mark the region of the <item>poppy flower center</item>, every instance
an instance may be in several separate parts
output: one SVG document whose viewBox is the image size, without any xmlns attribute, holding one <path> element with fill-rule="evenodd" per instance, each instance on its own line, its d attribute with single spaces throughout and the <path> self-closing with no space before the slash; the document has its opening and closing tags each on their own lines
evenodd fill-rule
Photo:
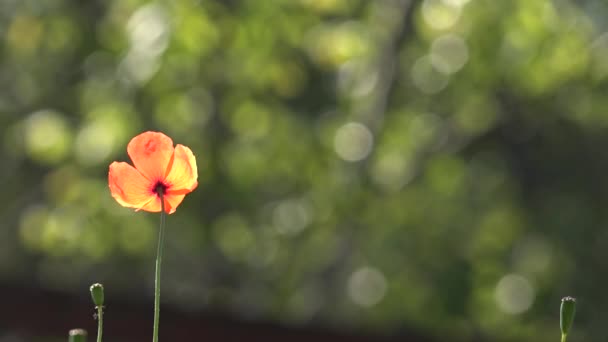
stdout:
<svg viewBox="0 0 608 342">
<path fill-rule="evenodd" d="M 163 182 L 159 181 L 157 181 L 153 188 L 153 192 L 157 194 L 161 194 L 162 193 L 163 195 L 167 193 L 166 192 L 167 187 Z"/>
</svg>

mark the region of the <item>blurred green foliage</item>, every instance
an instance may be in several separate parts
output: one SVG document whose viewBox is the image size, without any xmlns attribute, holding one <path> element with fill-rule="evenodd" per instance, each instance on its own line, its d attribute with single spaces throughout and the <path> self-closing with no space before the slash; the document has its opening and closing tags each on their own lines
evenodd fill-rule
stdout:
<svg viewBox="0 0 608 342">
<path fill-rule="evenodd" d="M 107 166 L 114 160 L 127 161 L 126 145 L 131 137 L 145 130 L 161 130 L 194 151 L 199 165 L 199 186 L 169 218 L 163 295 L 166 301 L 189 310 L 215 310 L 291 324 L 319 323 L 337 327 L 391 333 L 408 326 L 449 340 L 487 336 L 501 340 L 552 341 L 558 339 L 558 302 L 564 294 L 580 297 L 580 314 L 573 340 L 603 341 L 608 300 L 605 290 L 608 249 L 607 212 L 608 130 L 608 34 L 608 6 L 601 1 L 543 0 L 407 0 L 141 1 L 8 0 L 0 2 L 0 116 L 1 147 L 0 278 L 79 293 L 95 280 L 104 282 L 109 296 L 130 295 L 151 299 L 157 215 L 123 209 L 108 195 Z"/>
</svg>

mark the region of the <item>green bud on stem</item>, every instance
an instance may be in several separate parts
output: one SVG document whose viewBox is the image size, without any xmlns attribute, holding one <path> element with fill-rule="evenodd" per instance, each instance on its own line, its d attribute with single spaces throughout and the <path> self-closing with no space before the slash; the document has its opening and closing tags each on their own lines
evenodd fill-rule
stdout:
<svg viewBox="0 0 608 342">
<path fill-rule="evenodd" d="M 90 286 L 90 291 L 92 298 L 92 299 L 96 307 L 102 307 L 104 304 L 104 289 L 102 284 L 96 283 Z"/>
<path fill-rule="evenodd" d="M 568 334 L 570 332 L 573 322 L 575 314 L 576 304 L 576 299 L 570 296 L 562 298 L 560 310 L 560 325 L 562 336 L 562 342 L 565 342 Z"/>
<path fill-rule="evenodd" d="M 69 342 L 86 342 L 87 334 L 86 330 L 82 329 L 73 329 L 69 331 Z"/>
</svg>

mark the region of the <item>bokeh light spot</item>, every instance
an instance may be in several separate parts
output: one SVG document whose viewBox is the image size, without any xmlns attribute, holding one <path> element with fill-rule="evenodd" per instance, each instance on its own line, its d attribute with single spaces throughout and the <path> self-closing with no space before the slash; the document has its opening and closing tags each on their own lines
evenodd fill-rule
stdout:
<svg viewBox="0 0 608 342">
<path fill-rule="evenodd" d="M 318 64 L 329 67 L 338 67 L 344 63 L 356 58 L 364 56 L 370 49 L 366 28 L 357 21 L 350 21 L 337 25 L 330 25 L 318 26 L 311 31 L 307 40 L 308 44 L 308 51 L 311 56 Z"/>
<path fill-rule="evenodd" d="M 424 0 L 422 7 L 422 11 L 423 17 L 428 25 L 437 30 L 443 30 L 451 27 L 459 20 L 461 13 L 461 8 L 451 1 L 433 0 Z"/>
<path fill-rule="evenodd" d="M 169 29 L 164 10 L 159 5 L 153 4 L 149 4 L 141 7 L 130 18 L 127 25 L 131 46 L 129 51 L 119 65 L 119 74 L 125 76 L 127 81 L 138 84 L 142 84 L 146 82 L 157 72 L 160 67 L 160 62 L 158 58 L 167 48 L 169 40 Z"/>
<path fill-rule="evenodd" d="M 160 67 L 159 61 L 155 58 L 149 56 L 149 55 L 137 52 L 137 50 L 131 50 L 119 64 L 118 73 L 122 80 L 136 84 L 140 84 L 141 85 L 145 83 L 157 72 Z"/>
<path fill-rule="evenodd" d="M 279 203 L 273 210 L 272 219 L 273 225 L 278 233 L 286 235 L 294 235 L 298 233 L 308 226 L 311 221 L 311 208 L 305 201 L 297 199 L 289 199 Z"/>
<path fill-rule="evenodd" d="M 386 190 L 398 190 L 401 188 L 412 178 L 413 174 L 410 170 L 407 158 L 401 153 L 387 153 L 379 157 L 379 158 L 373 165 L 372 172 L 372 176 L 375 182 L 381 186 Z"/>
<path fill-rule="evenodd" d="M 430 61 L 435 68 L 443 73 L 448 74 L 454 73 L 460 70 L 465 65 L 469 58 L 467 43 L 459 35 L 453 34 L 447 34 L 435 39 L 431 46 Z"/>
<path fill-rule="evenodd" d="M 6 35 L 7 43 L 17 52 L 25 54 L 31 54 L 37 49 L 44 34 L 44 28 L 42 22 L 37 18 L 29 16 L 16 16 L 13 20 Z M 23 38 L 27 36 L 27 40 Z"/>
<path fill-rule="evenodd" d="M 501 278 L 496 287 L 495 292 L 495 299 L 499 309 L 508 314 L 520 314 L 528 310 L 533 304 L 535 297 L 535 292 L 534 288 L 528 279 L 520 275 L 514 274 L 508 274 Z"/>
<path fill-rule="evenodd" d="M 159 5 L 153 4 L 148 4 L 138 9 L 129 20 L 127 26 L 127 30 L 129 34 L 130 42 L 133 49 L 145 54 L 156 56 L 162 53 L 166 48 L 168 44 L 168 25 L 164 10 Z"/>
<path fill-rule="evenodd" d="M 373 136 L 370 130 L 365 125 L 354 122 L 350 122 L 340 127 L 335 134 L 334 143 L 334 147 L 337 154 L 344 160 L 352 162 L 359 161 L 366 158 L 372 150 L 373 144 Z"/>
<path fill-rule="evenodd" d="M 107 160 L 113 149 L 116 143 L 115 128 L 101 120 L 97 120 L 83 127 L 77 135 L 75 142 L 76 157 L 83 165 L 95 165 Z"/>
<path fill-rule="evenodd" d="M 370 307 L 379 303 L 385 296 L 387 289 L 387 284 L 385 276 L 377 269 L 370 267 L 363 267 L 352 273 L 348 281 L 348 292 L 349 296 L 354 303 L 363 307 Z"/>
<path fill-rule="evenodd" d="M 462 7 L 466 5 L 466 4 L 470 2 L 470 0 L 442 0 L 442 2 L 448 5 L 456 7 Z"/>
<path fill-rule="evenodd" d="M 30 115 L 25 121 L 25 142 L 26 150 L 30 157 L 37 161 L 48 164 L 55 164 L 65 159 L 68 154 L 71 147 L 72 134 L 63 114 L 50 110 L 41 110 Z"/>
<path fill-rule="evenodd" d="M 411 76 L 414 84 L 421 92 L 428 94 L 435 94 L 441 91 L 447 86 L 449 79 L 447 75 L 436 68 L 431 61 L 430 56 L 423 56 L 416 61 L 413 66 L 411 72 Z"/>
</svg>

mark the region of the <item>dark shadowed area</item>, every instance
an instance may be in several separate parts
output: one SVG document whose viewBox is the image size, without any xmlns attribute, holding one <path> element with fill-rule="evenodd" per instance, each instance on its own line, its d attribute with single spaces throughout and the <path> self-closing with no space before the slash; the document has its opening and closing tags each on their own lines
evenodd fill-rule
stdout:
<svg viewBox="0 0 608 342">
<path fill-rule="evenodd" d="M 608 151 L 608 3 L 597 0 L 219 0 L 147 1 L 139 0 L 73 1 L 1 0 L 0 9 L 0 255 L 0 342 L 66 341 L 68 328 L 85 327 L 94 341 L 95 325 L 88 286 L 101 281 L 107 290 L 106 339 L 110 341 L 148 341 L 151 337 L 154 263 L 159 215 L 121 207 L 110 195 L 107 181 L 109 163 L 129 160 L 125 148 L 132 137 L 147 130 L 161 131 L 193 150 L 198 162 L 199 186 L 167 219 L 162 288 L 161 341 L 323 341 L 344 342 L 523 341 L 546 342 L 559 340 L 559 300 L 568 294 L 579 299 L 571 341 L 606 341 L 608 309 Z"/>
</svg>

